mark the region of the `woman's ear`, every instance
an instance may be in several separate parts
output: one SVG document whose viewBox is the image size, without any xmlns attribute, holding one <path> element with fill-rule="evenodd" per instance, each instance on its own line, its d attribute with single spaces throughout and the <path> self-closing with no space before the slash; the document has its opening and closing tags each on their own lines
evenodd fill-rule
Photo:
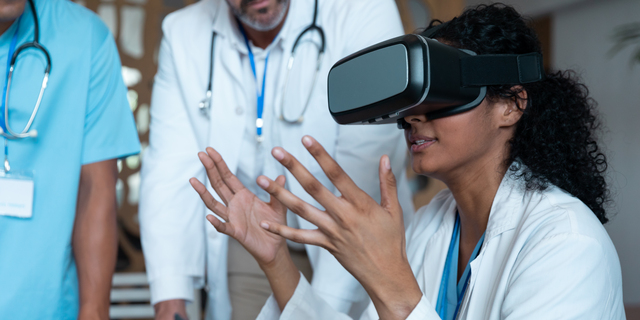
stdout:
<svg viewBox="0 0 640 320">
<path fill-rule="evenodd" d="M 500 111 L 499 127 L 510 127 L 514 125 L 519 121 L 522 116 L 523 112 L 527 108 L 528 97 L 527 92 L 520 86 L 515 86 L 511 88 L 513 92 L 518 92 L 514 98 L 510 99 L 506 99 L 502 100 L 499 107 Z"/>
</svg>

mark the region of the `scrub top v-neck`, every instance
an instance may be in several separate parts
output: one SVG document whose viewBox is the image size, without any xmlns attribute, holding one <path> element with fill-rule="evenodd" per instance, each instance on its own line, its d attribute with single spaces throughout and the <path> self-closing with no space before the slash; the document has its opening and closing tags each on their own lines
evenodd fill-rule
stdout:
<svg viewBox="0 0 640 320">
<path fill-rule="evenodd" d="M 448 252 L 443 273 L 437 302 L 436 309 L 442 320 L 452 320 L 456 318 L 468 284 L 471 275 L 470 264 L 477 256 L 484 240 L 484 233 L 476 245 L 472 254 L 459 281 L 457 280 L 459 252 L 460 232 L 459 214 L 456 214 L 456 219 L 453 233 Z"/>
</svg>

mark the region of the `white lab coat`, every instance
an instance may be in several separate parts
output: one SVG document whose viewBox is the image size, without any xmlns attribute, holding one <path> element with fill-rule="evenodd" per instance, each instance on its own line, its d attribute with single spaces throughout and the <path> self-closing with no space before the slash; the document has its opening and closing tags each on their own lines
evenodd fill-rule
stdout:
<svg viewBox="0 0 640 320">
<path fill-rule="evenodd" d="M 232 171 L 236 171 L 241 151 L 239 147 L 247 122 L 242 110 L 255 101 L 248 101 L 243 89 L 242 62 L 236 46 L 245 46 L 232 36 L 236 29 L 225 0 L 204 0 L 169 15 L 163 22 L 164 34 L 159 53 L 159 65 L 154 84 L 151 107 L 150 144 L 143 157 L 140 211 L 141 236 L 153 303 L 170 299 L 193 299 L 193 289 L 207 284 L 209 298 L 208 319 L 229 320 L 231 311 L 227 282 L 227 237 L 217 232 L 204 218 L 209 212 L 187 181 L 193 176 L 207 184 L 205 172 L 196 154 L 211 145 L 222 155 Z M 410 194 L 404 173 L 406 150 L 401 131 L 392 126 L 338 126 L 327 111 L 326 76 L 333 63 L 347 55 L 374 43 L 402 34 L 402 26 L 393 0 L 320 0 L 318 22 L 325 30 L 326 50 L 320 74 L 303 124 L 290 124 L 280 121 L 274 121 L 281 146 L 293 154 L 327 186 L 334 190 L 318 165 L 303 147 L 300 140 L 305 133 L 315 137 L 355 180 L 357 184 L 375 198 L 379 200 L 378 163 L 381 155 L 390 154 L 394 171 L 399 174 L 400 192 L 406 196 L 401 201 L 408 221 L 412 213 Z M 366 294 L 357 281 L 325 250 L 308 245 L 306 249 L 314 271 L 313 288 L 334 308 L 348 313 L 354 302 L 367 302 Z M 291 4 L 287 19 L 281 32 L 284 55 L 279 74 L 283 75 L 288 57 L 296 37 L 311 22 L 314 0 L 294 0 Z M 216 31 L 213 83 L 210 117 L 202 116 L 197 105 L 205 95 L 208 78 L 212 29 Z M 307 202 L 316 204 L 289 173 L 285 172 L 290 190 Z M 265 118 L 276 115 L 274 104 L 265 103 Z M 264 159 L 274 164 L 265 168 L 265 174 L 271 177 L 277 163 L 272 159 Z M 295 63 L 316 63 L 298 54 Z M 315 228 L 309 222 L 298 218 L 299 225 L 304 228 Z M 275 146 L 268 138 L 264 143 L 269 149 Z M 282 76 L 276 80 L 279 87 L 283 86 Z"/>
<path fill-rule="evenodd" d="M 544 192 L 524 191 L 523 183 L 507 175 L 503 180 L 493 202 L 482 248 L 475 260 L 471 262 L 471 279 L 460 308 L 458 319 L 530 319 L 625 320 L 619 260 L 614 246 L 604 228 L 590 209 L 577 199 L 557 187 L 551 187 Z M 435 197 L 432 202 L 418 211 L 406 233 L 408 259 L 418 283 L 423 293 L 423 297 L 407 319 L 416 320 L 440 319 L 435 309 L 445 262 L 455 222 L 456 202 L 449 190 L 444 190 Z M 351 319 L 347 315 L 339 313 L 320 300 L 305 281 L 301 280 L 293 296 L 281 314 L 273 296 L 269 298 L 258 319 Z M 374 306 L 371 302 L 361 319 L 379 319 Z"/>
</svg>

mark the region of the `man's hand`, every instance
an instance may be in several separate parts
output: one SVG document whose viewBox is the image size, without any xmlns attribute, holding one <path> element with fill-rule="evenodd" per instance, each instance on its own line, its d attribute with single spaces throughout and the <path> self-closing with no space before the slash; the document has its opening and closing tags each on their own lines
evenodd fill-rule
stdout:
<svg viewBox="0 0 640 320">
<path fill-rule="evenodd" d="M 168 300 L 159 302 L 154 305 L 155 317 L 156 320 L 175 320 L 175 316 L 176 314 L 183 318 L 183 319 L 187 320 L 186 309 L 186 305 L 185 300 L 179 299 L 172 300 Z"/>
</svg>

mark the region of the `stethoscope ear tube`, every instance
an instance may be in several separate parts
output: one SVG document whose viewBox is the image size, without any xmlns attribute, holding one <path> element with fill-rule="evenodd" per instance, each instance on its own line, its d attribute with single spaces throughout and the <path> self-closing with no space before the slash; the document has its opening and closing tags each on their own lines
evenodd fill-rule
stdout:
<svg viewBox="0 0 640 320">
<path fill-rule="evenodd" d="M 296 39 L 292 48 L 291 52 L 292 56 L 294 55 L 298 45 L 303 36 L 308 32 L 314 31 L 314 30 L 318 32 L 321 38 L 321 43 L 319 49 L 320 54 L 323 54 L 325 50 L 325 35 L 323 29 L 318 26 L 314 23 L 310 25 L 301 32 Z"/>
<path fill-rule="evenodd" d="M 11 57 L 5 95 L 4 108 L 4 119 L 6 131 L 4 130 L 0 130 L 0 135 L 8 139 L 31 138 L 37 137 L 37 130 L 29 130 L 34 121 L 42 101 L 43 95 L 48 83 L 49 77 L 51 70 L 51 57 L 47 49 L 39 43 L 39 23 L 35 6 L 32 0 L 28 0 L 34 17 L 35 30 L 34 31 L 34 41 L 24 44 L 17 48 Z M 12 130 L 9 124 L 9 99 L 13 73 L 14 73 L 17 59 L 21 52 L 30 48 L 34 48 L 40 51 L 45 55 L 46 61 L 46 66 L 44 71 L 44 75 L 36 104 L 28 121 L 24 129 L 20 132 L 16 132 Z"/>
<path fill-rule="evenodd" d="M 51 58 L 49 53 L 47 49 L 37 42 L 33 41 L 35 42 L 26 43 L 17 48 L 11 59 L 10 65 L 10 69 L 14 67 L 17 60 L 18 55 L 24 50 L 31 48 L 34 48 L 41 51 L 45 56 L 47 62 L 44 73 L 49 74 L 50 74 L 51 68 Z"/>
<path fill-rule="evenodd" d="M 304 114 L 306 111 L 310 102 L 313 90 L 315 86 L 320 70 L 325 48 L 325 37 L 323 29 L 315 24 L 315 14 L 314 17 L 314 22 L 302 31 L 297 37 L 291 50 L 291 55 L 287 64 L 287 70 L 285 76 L 282 98 L 280 108 L 280 114 L 279 119 L 288 123 L 302 123 L 304 120 Z M 287 118 L 284 113 L 284 100 L 286 95 L 290 73 L 293 66 L 297 47 L 303 36 L 307 33 L 312 31 L 316 31 L 319 33 L 321 40 L 320 46 L 318 48 L 318 56 L 316 62 L 316 69 L 312 78 L 311 91 L 305 102 L 304 107 L 299 117 L 292 121 Z"/>
<path fill-rule="evenodd" d="M 208 117 L 209 115 L 210 102 L 212 95 L 212 83 L 213 79 L 214 59 L 215 39 L 217 34 L 214 30 L 212 33 L 210 51 L 210 67 L 209 72 L 207 89 L 205 97 L 199 103 L 199 110 L 203 116 Z"/>
</svg>

